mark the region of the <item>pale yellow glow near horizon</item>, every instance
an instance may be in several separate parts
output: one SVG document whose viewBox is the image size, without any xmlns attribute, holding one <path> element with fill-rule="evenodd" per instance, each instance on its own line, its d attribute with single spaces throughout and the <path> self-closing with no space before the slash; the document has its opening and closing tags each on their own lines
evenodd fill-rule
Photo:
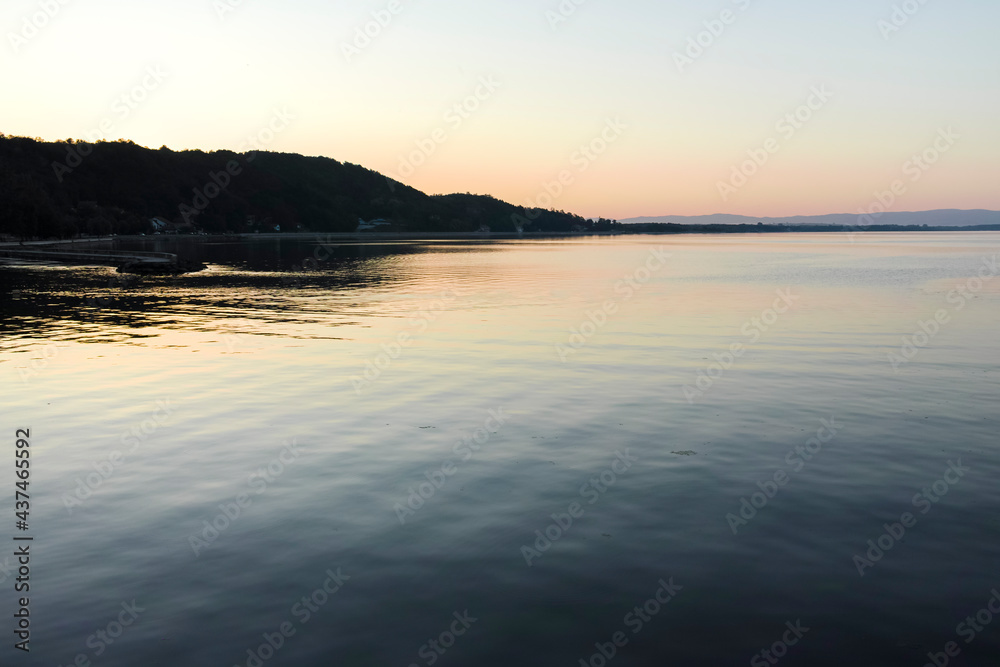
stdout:
<svg viewBox="0 0 1000 667">
<path fill-rule="evenodd" d="M 152 148 L 238 150 L 279 112 L 295 118 L 264 149 L 324 156 L 377 170 L 428 193 L 474 192 L 521 204 L 536 200 L 566 170 L 571 176 L 550 206 L 586 216 L 613 217 L 726 213 L 771 216 L 854 213 L 900 177 L 907 185 L 892 210 L 999 208 L 1000 130 L 994 119 L 1000 96 L 994 82 L 1000 47 L 987 27 L 1000 21 L 1000 6 L 980 0 L 959 0 L 953 5 L 928 4 L 904 26 L 885 37 L 877 27 L 887 8 L 856 0 L 819 11 L 788 0 L 733 4 L 736 18 L 683 72 L 674 59 L 718 12 L 692 0 L 669 4 L 635 0 L 626 6 L 587 2 L 553 27 L 546 18 L 546 3 L 513 0 L 502 7 L 471 7 L 456 0 L 402 4 L 384 28 L 370 22 L 388 3 L 335 8 L 313 0 L 292 0 L 279 6 L 248 0 L 221 14 L 206 0 L 181 0 L 159 7 L 113 0 L 67 3 L 36 34 L 16 47 L 11 40 L 40 9 L 36 1 L 11 0 L 0 12 L 5 38 L 0 58 L 9 92 L 0 115 L 0 133 L 49 139 L 126 139 Z M 908 159 L 930 147 L 943 127 L 961 136 L 917 181 L 902 175 Z M 773 150 L 743 184 L 724 197 L 719 188 L 771 139 Z M 580 147 L 600 140 L 605 125 L 617 118 L 625 127 L 593 160 L 580 161 Z M 805 121 L 781 123 L 811 102 Z M 363 49 L 357 31 L 367 26 L 375 35 Z M 831 97 L 817 104 L 813 90 L 828 90 Z M 163 73 L 151 87 L 150 70 Z M 419 165 L 406 164 L 417 150 Z"/>
</svg>

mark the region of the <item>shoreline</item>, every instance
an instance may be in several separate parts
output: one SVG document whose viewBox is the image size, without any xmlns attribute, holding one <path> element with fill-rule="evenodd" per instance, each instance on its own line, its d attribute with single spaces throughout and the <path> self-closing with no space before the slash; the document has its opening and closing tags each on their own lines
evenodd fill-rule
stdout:
<svg viewBox="0 0 1000 667">
<path fill-rule="evenodd" d="M 238 242 L 258 240 L 296 240 L 310 242 L 337 241 L 392 241 L 453 240 L 457 241 L 579 238 L 647 235 L 655 236 L 702 235 L 750 235 L 804 233 L 849 234 L 884 233 L 939 233 L 1000 231 L 1000 225 L 948 227 L 880 226 L 863 227 L 767 226 L 761 228 L 755 225 L 677 225 L 696 229 L 641 229 L 633 230 L 550 232 L 296 232 L 201 234 L 122 235 L 98 237 L 82 237 L 71 239 L 51 239 L 23 241 L 0 241 L 0 248 L 11 249 L 33 247 L 73 247 L 78 244 L 103 243 L 123 240 L 134 241 L 148 241 L 164 239 L 178 240 L 183 239 L 216 242 L 223 241 Z"/>
</svg>

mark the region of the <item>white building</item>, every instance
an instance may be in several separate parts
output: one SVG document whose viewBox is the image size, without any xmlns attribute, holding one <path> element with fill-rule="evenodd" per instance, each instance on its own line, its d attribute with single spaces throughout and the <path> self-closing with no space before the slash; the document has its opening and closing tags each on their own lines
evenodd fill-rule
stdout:
<svg viewBox="0 0 1000 667">
<path fill-rule="evenodd" d="M 170 222 L 160 217 L 155 217 L 150 220 L 150 223 L 153 229 L 160 232 L 167 230 L 167 228 L 171 226 Z"/>
</svg>

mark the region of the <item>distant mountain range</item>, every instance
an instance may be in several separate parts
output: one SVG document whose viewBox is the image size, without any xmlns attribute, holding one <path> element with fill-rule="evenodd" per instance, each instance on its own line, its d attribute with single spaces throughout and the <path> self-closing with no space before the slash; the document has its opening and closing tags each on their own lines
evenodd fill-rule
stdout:
<svg viewBox="0 0 1000 667">
<path fill-rule="evenodd" d="M 901 226 L 924 225 L 935 227 L 968 227 L 988 225 L 1000 225 L 1000 211 L 944 209 L 940 210 L 913 212 L 889 212 L 869 218 L 854 214 L 833 214 L 814 216 L 770 217 L 758 217 L 724 214 L 696 216 L 672 216 L 638 217 L 620 220 L 623 224 L 664 223 L 695 225 L 737 225 L 741 224 L 788 225 L 792 226 L 813 225 L 847 226 L 866 225 L 897 225 Z"/>
</svg>

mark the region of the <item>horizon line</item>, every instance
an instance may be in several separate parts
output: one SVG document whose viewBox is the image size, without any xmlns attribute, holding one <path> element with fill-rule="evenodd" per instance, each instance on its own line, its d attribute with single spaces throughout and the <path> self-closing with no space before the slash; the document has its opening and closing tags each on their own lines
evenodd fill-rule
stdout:
<svg viewBox="0 0 1000 667">
<path fill-rule="evenodd" d="M 261 150 L 248 151 L 241 153 L 235 150 L 220 148 L 213 149 L 195 148 L 174 149 L 164 144 L 157 148 L 138 143 L 131 139 L 120 137 L 116 139 L 102 138 L 95 140 L 72 137 L 52 140 L 37 136 L 11 135 L 0 131 L 0 138 L 23 139 L 44 143 L 58 144 L 81 143 L 89 144 L 112 143 L 128 143 L 150 151 L 158 151 L 165 148 L 172 152 L 199 152 L 206 153 L 225 152 L 240 155 L 261 152 Z M 615 221 L 632 220 L 647 218 L 695 218 L 727 216 L 761 220 L 775 220 L 791 218 L 815 218 L 833 216 L 859 216 L 863 213 L 830 213 L 756 216 L 739 213 L 716 213 L 699 214 L 663 214 L 630 216 L 625 218 L 596 215 L 580 216 L 592 220 L 603 219 Z M 429 196 L 444 196 L 466 194 L 477 196 L 488 196 L 501 201 L 506 201 L 491 193 L 452 192 L 448 193 L 430 193 L 398 180 L 392 176 L 363 165 L 340 160 L 331 156 L 319 154 L 309 155 L 304 153 L 277 151 L 262 149 L 263 152 L 312 158 L 328 159 L 343 164 L 352 164 L 375 172 L 390 180 Z M 944 212 L 975 212 L 1000 213 L 1000 210 L 976 208 L 971 209 L 957 208 L 939 208 L 935 209 L 901 211 L 883 211 L 877 216 Z M 505 202 L 517 206 L 523 206 L 512 202 Z"/>
</svg>

